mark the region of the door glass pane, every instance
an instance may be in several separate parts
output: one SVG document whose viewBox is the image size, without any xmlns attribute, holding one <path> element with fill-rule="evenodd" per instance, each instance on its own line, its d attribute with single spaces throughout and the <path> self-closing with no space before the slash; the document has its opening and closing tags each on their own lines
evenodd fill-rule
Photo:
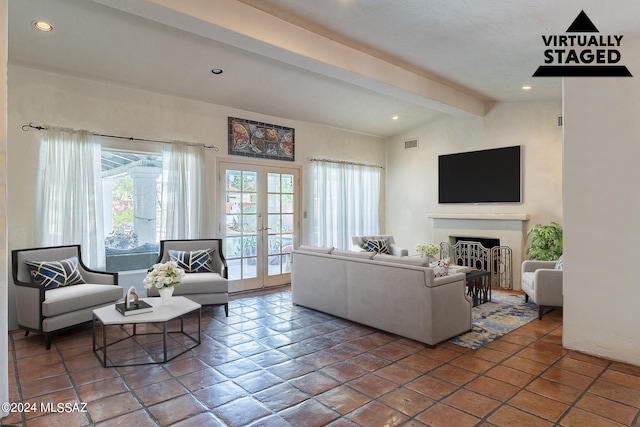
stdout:
<svg viewBox="0 0 640 427">
<path fill-rule="evenodd" d="M 282 194 L 281 199 L 281 204 L 282 206 L 281 211 L 284 213 L 293 213 L 294 211 L 293 196 L 294 195 Z"/>
<path fill-rule="evenodd" d="M 226 251 L 225 256 L 228 263 L 228 275 L 230 280 L 236 280 L 257 277 L 257 230 L 258 226 L 257 185 L 257 173 L 250 171 L 227 170 L 225 184 L 226 194 L 226 228 L 225 232 L 226 238 Z"/>
<path fill-rule="evenodd" d="M 269 194 L 268 197 L 268 213 L 276 213 L 280 212 L 280 195 L 278 194 Z"/>
<path fill-rule="evenodd" d="M 284 174 L 268 173 L 268 198 L 269 202 L 268 211 L 268 228 L 269 226 L 268 271 L 268 275 L 277 275 L 289 272 L 289 255 L 292 249 L 293 239 L 294 213 L 293 175 L 289 174 Z"/>
</svg>

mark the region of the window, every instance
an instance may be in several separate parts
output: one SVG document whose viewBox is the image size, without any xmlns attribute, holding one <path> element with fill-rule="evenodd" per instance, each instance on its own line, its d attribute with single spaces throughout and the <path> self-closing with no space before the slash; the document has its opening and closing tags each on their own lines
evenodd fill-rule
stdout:
<svg viewBox="0 0 640 427">
<path fill-rule="evenodd" d="M 161 154 L 128 152 L 102 149 L 101 161 L 103 194 L 104 226 L 106 266 L 107 271 L 120 271 L 146 269 L 156 262 L 159 250 L 158 245 L 162 231 L 163 156 Z"/>
<path fill-rule="evenodd" d="M 313 208 L 314 244 L 318 246 L 332 246 L 342 249 L 349 249 L 351 245 L 351 236 L 358 235 L 372 235 L 379 234 L 379 200 L 381 167 L 336 162 L 315 160 L 312 165 L 314 207 Z"/>
</svg>

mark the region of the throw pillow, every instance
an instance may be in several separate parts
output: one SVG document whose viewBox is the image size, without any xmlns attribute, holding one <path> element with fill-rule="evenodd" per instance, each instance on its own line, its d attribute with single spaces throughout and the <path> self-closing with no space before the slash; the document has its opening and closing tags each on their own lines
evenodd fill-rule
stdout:
<svg viewBox="0 0 640 427">
<path fill-rule="evenodd" d="M 364 239 L 364 247 L 367 251 L 371 252 L 387 254 L 390 254 L 390 250 L 388 244 L 388 239 L 381 239 L 377 240 L 371 239 Z"/>
<path fill-rule="evenodd" d="M 29 270 L 34 282 L 39 285 L 44 286 L 45 290 L 54 289 L 60 287 L 86 283 L 83 279 L 78 268 L 78 257 L 73 257 L 59 261 L 25 261 L 25 264 Z"/>
<path fill-rule="evenodd" d="M 209 249 L 190 251 L 169 250 L 170 260 L 176 262 L 180 268 L 184 270 L 187 273 L 198 273 L 213 272 L 212 261 L 212 254 L 215 249 L 211 248 Z"/>
<path fill-rule="evenodd" d="M 442 259 L 437 261 L 431 262 L 429 266 L 434 270 L 434 276 L 436 277 L 440 277 L 447 276 L 448 274 L 449 266 L 450 262 L 448 258 L 447 258 Z"/>
<path fill-rule="evenodd" d="M 563 270 L 563 255 L 561 255 L 559 259 L 556 262 L 554 269 L 559 270 Z"/>
</svg>

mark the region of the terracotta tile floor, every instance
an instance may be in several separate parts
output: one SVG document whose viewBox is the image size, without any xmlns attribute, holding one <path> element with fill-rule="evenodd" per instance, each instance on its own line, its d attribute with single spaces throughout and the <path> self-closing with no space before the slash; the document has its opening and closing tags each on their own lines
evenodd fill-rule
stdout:
<svg viewBox="0 0 640 427">
<path fill-rule="evenodd" d="M 291 304 L 289 287 L 270 291 L 235 296 L 230 303 L 230 316 L 225 319 L 222 307 L 211 307 L 203 309 L 202 344 L 166 364 L 104 369 L 92 352 L 92 327 L 82 326 L 56 336 L 51 350 L 46 352 L 42 336 L 15 331 L 9 335 L 9 376 L 11 401 L 28 403 L 33 411 L 11 414 L 2 423 L 26 426 L 278 426 L 535 426 L 640 426 L 640 367 L 609 361 L 561 348 L 562 323 L 561 310 L 556 310 L 475 351 L 444 342 L 434 348 Z M 116 359 L 140 361 L 149 356 L 130 340 L 117 344 L 112 354 Z M 152 353 L 162 348 L 157 335 L 139 338 Z M 52 411 L 58 403 L 70 403 L 70 410 Z M 178 341 L 171 340 L 170 350 L 178 353 Z M 84 413 L 72 405 L 87 403 Z"/>
</svg>

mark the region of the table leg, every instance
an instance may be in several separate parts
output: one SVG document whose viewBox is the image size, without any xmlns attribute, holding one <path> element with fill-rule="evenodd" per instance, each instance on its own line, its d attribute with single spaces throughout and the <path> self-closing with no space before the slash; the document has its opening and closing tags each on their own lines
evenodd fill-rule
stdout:
<svg viewBox="0 0 640 427">
<path fill-rule="evenodd" d="M 107 364 L 107 350 L 106 325 L 103 323 L 102 327 L 103 331 L 103 368 L 106 368 Z"/>
<path fill-rule="evenodd" d="M 167 361 L 167 342 L 168 330 L 167 332 L 168 326 L 168 322 L 166 321 L 164 322 L 163 335 L 163 353 L 164 358 L 163 362 L 166 363 Z"/>
<path fill-rule="evenodd" d="M 92 345 L 93 351 L 95 354 L 96 350 L 96 317 L 94 313 L 92 316 L 92 328 L 93 332 Z"/>
</svg>

